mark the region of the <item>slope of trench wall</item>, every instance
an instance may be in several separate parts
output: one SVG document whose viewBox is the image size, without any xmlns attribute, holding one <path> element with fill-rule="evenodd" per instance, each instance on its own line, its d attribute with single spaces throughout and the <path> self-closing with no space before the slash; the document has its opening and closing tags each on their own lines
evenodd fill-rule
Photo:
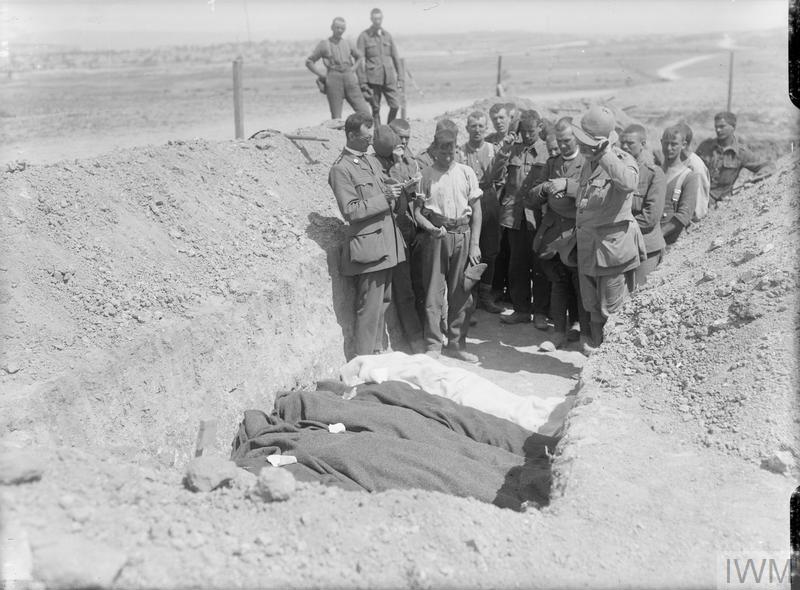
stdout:
<svg viewBox="0 0 800 590">
<path fill-rule="evenodd" d="M 800 209 L 798 202 L 797 154 L 779 159 L 777 173 L 760 184 L 743 189 L 678 241 L 645 287 L 635 294 L 606 328 L 604 345 L 584 365 L 580 388 L 553 461 L 552 515 L 581 515 L 573 530 L 582 538 L 581 529 L 587 529 L 594 563 L 615 565 L 616 585 L 637 587 L 643 579 L 669 580 L 673 586 L 712 587 L 719 579 L 718 559 L 723 552 L 784 551 L 787 530 L 789 497 L 797 484 L 800 444 L 798 402 L 798 240 L 800 236 Z M 585 583 L 585 570 L 574 581 Z"/>
<path fill-rule="evenodd" d="M 314 380 L 334 374 L 346 358 L 351 338 L 353 289 L 336 271 L 343 224 L 327 183 L 327 171 L 338 150 L 330 148 L 325 161 L 313 160 L 280 135 L 257 141 L 214 143 L 195 141 L 115 152 L 96 159 L 66 162 L 4 174 L 0 180 L 2 240 L 0 255 L 0 312 L 3 316 L 0 361 L 0 428 L 32 430 L 43 442 L 112 448 L 126 455 L 154 456 L 168 465 L 184 460 L 192 450 L 199 419 L 218 419 L 217 447 L 225 453 L 244 408 L 270 408 L 276 391 L 311 385 Z"/>
</svg>

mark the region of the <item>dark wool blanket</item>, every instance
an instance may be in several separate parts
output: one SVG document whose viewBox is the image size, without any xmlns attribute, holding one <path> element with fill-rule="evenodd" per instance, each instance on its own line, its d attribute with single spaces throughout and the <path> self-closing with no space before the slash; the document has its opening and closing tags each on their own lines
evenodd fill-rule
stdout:
<svg viewBox="0 0 800 590">
<path fill-rule="evenodd" d="M 256 410 L 246 411 L 233 445 L 231 457 L 238 465 L 256 473 L 267 463 L 266 456 L 273 454 L 288 454 L 296 457 L 299 463 L 283 467 L 303 481 L 316 481 L 353 490 L 380 491 L 391 489 L 421 489 L 474 498 L 517 510 L 525 500 L 546 505 L 549 496 L 550 470 L 545 448 L 552 452 L 557 439 L 528 431 L 510 422 L 415 389 L 401 382 L 359 385 L 355 398 L 348 400 L 331 391 L 304 391 L 279 393 L 272 414 Z M 328 424 L 343 423 L 347 432 L 333 434 L 328 431 Z"/>
</svg>

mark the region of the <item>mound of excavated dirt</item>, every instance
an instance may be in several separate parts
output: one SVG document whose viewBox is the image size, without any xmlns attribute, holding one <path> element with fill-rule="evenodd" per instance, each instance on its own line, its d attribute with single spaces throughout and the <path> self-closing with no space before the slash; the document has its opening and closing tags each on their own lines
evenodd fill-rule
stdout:
<svg viewBox="0 0 800 590">
<path fill-rule="evenodd" d="M 212 144 L 196 141 L 118 152 L 92 160 L 66 162 L 3 175 L 0 305 L 4 320 L 0 378 L 1 428 L 35 432 L 37 440 L 108 448 L 157 456 L 169 464 L 184 460 L 191 448 L 198 419 L 204 417 L 220 419 L 220 448 L 226 448 L 242 407 L 270 405 L 274 391 L 308 384 L 343 364 L 352 321 L 351 288 L 336 271 L 341 222 L 327 183 L 327 171 L 336 149 L 321 163 L 313 163 L 282 135 L 261 140 Z"/>
<path fill-rule="evenodd" d="M 677 424 L 670 426 L 693 442 L 756 464 L 778 452 L 789 452 L 800 458 L 797 367 L 798 273 L 798 248 L 800 224 L 798 157 L 785 158 L 779 173 L 760 184 L 741 191 L 681 238 L 680 247 L 670 253 L 650 284 L 629 302 L 610 332 L 607 353 L 589 362 L 588 370 L 607 387 L 622 388 L 652 414 L 678 417 Z"/>
<path fill-rule="evenodd" d="M 343 132 L 312 127 L 298 132 L 331 138 L 330 144 L 304 141 L 305 154 L 284 137 L 215 144 L 197 141 L 118 152 L 97 159 L 30 168 L 3 176 L 0 308 L 4 320 L 0 380 L 0 448 L 27 448 L 42 457 L 42 479 L 2 488 L 0 499 L 0 554 L 16 556 L 17 578 L 31 575 L 48 586 L 153 587 L 530 587 L 664 584 L 707 587 L 716 583 L 718 551 L 784 549 L 788 499 L 797 475 L 797 325 L 798 158 L 783 159 L 776 177 L 742 191 L 679 241 L 647 288 L 636 295 L 608 331 L 607 343 L 587 363 L 583 384 L 553 464 L 554 495 L 545 510 L 516 513 L 472 500 L 410 490 L 369 495 L 303 484 L 288 501 L 269 504 L 246 496 L 247 477 L 209 493 L 191 493 L 180 484 L 200 417 L 220 419 L 216 452 L 224 456 L 244 407 L 270 408 L 275 390 L 304 386 L 339 367 L 347 353 L 352 290 L 335 273 L 341 222 L 326 183 L 327 168 L 339 151 Z M 433 123 L 416 124 L 414 145 L 426 145 Z"/>
</svg>

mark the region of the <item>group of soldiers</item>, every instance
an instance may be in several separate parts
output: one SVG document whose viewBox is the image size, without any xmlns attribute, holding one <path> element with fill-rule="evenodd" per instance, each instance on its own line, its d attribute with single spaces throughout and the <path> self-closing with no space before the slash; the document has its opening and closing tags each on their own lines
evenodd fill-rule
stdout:
<svg viewBox="0 0 800 590">
<path fill-rule="evenodd" d="M 346 29 L 346 20 L 340 16 L 333 19 L 331 26 L 332 35 L 327 39 L 320 41 L 306 61 L 306 67 L 316 76 L 319 89 L 327 98 L 332 119 L 341 119 L 343 104 L 345 99 L 354 111 L 369 114 L 378 122 L 382 96 L 386 101 L 389 108 L 387 119 L 390 123 L 396 116 L 401 104 L 403 88 L 402 66 L 396 45 L 390 33 L 382 28 L 383 14 L 379 8 L 374 8 L 370 13 L 371 26 L 360 33 L 355 45 L 343 36 Z M 316 63 L 322 59 L 325 70 L 320 69 Z"/>
<path fill-rule="evenodd" d="M 394 40 L 382 27 L 382 12 L 376 8 L 371 13 L 372 26 L 361 33 L 355 47 L 344 38 L 345 21 L 337 17 L 332 24 L 333 36 L 320 42 L 306 63 L 326 93 L 333 118 L 340 118 L 344 99 L 356 112 L 345 120 L 346 147 L 330 171 L 329 181 L 350 231 L 342 252 L 341 272 L 356 279 L 355 354 L 378 354 L 386 348 L 385 313 L 393 303 L 411 351 L 438 357 L 441 352 L 470 363 L 479 358 L 466 349 L 466 338 L 476 306 L 499 316 L 503 324 L 533 323 L 536 329 L 553 332 L 541 349 L 555 350 L 575 341 L 587 356 L 602 343 L 604 323 L 648 277 L 682 233 L 707 215 L 709 206 L 728 199 L 742 167 L 754 173 L 754 181 L 773 173 L 774 164 L 761 160 L 735 137 L 736 115 L 720 111 L 714 118 L 716 135 L 692 150 L 693 131 L 684 121 L 663 129 L 659 149 L 649 149 L 646 129 L 636 123 L 621 129 L 609 107 L 593 106 L 575 123 L 570 117 L 548 122 L 534 110 L 522 110 L 512 103 L 495 103 L 487 113 L 475 111 L 466 118 L 466 141 L 458 142 L 459 127 L 449 118 L 437 121 L 432 144 L 416 155 L 409 146 L 410 124 L 396 117 L 400 102 L 400 62 Z M 380 102 L 383 95 L 389 104 L 388 125 L 380 125 Z M 321 57 L 328 71 L 316 70 Z M 510 314 L 501 303 L 507 300 L 513 308 Z"/>
<path fill-rule="evenodd" d="M 498 314 L 503 324 L 532 323 L 537 329 L 553 332 L 541 348 L 554 351 L 574 340 L 585 355 L 602 343 L 604 324 L 657 267 L 672 244 L 714 206 L 730 197 L 742 167 L 752 172 L 754 182 L 774 172 L 774 163 L 760 159 L 735 136 L 736 115 L 722 111 L 714 117 L 716 135 L 692 150 L 692 129 L 683 122 L 664 128 L 658 150 L 649 149 L 645 127 L 635 124 L 619 130 L 613 112 L 606 106 L 589 107 L 577 123 L 567 116 L 554 122 L 543 120 L 535 110 L 519 110 L 511 103 L 499 103 L 467 116 L 466 141 L 458 142 L 459 127 L 449 118 L 437 121 L 432 144 L 416 155 L 408 144 L 411 132 L 409 122 L 396 118 L 388 125 L 376 124 L 372 115 L 357 111 L 345 120 L 346 146 L 330 171 L 329 182 L 348 228 L 340 272 L 356 279 L 355 354 L 376 354 L 386 350 L 385 315 L 389 305 L 394 305 L 411 351 L 437 357 L 443 353 L 470 363 L 480 360 L 465 347 L 474 308 Z M 500 304 L 504 296 L 511 300 L 511 314 Z M 490 121 L 495 131 L 487 134 Z"/>
</svg>

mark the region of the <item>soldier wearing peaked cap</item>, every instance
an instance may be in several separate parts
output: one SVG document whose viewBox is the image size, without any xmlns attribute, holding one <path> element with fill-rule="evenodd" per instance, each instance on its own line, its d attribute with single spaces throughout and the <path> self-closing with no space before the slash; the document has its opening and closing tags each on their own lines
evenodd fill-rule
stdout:
<svg viewBox="0 0 800 590">
<path fill-rule="evenodd" d="M 385 185 L 381 166 L 374 155 L 366 153 L 372 140 L 372 117 L 366 113 L 354 113 L 345 121 L 346 146 L 329 172 L 329 182 L 342 215 L 349 225 L 341 256 L 341 271 L 343 275 L 356 277 L 355 325 L 355 351 L 357 355 L 378 353 L 384 349 L 385 313 L 391 298 L 392 272 L 394 267 L 405 259 L 405 248 L 402 236 L 394 221 L 392 207 L 400 192 L 400 185 Z"/>
</svg>

